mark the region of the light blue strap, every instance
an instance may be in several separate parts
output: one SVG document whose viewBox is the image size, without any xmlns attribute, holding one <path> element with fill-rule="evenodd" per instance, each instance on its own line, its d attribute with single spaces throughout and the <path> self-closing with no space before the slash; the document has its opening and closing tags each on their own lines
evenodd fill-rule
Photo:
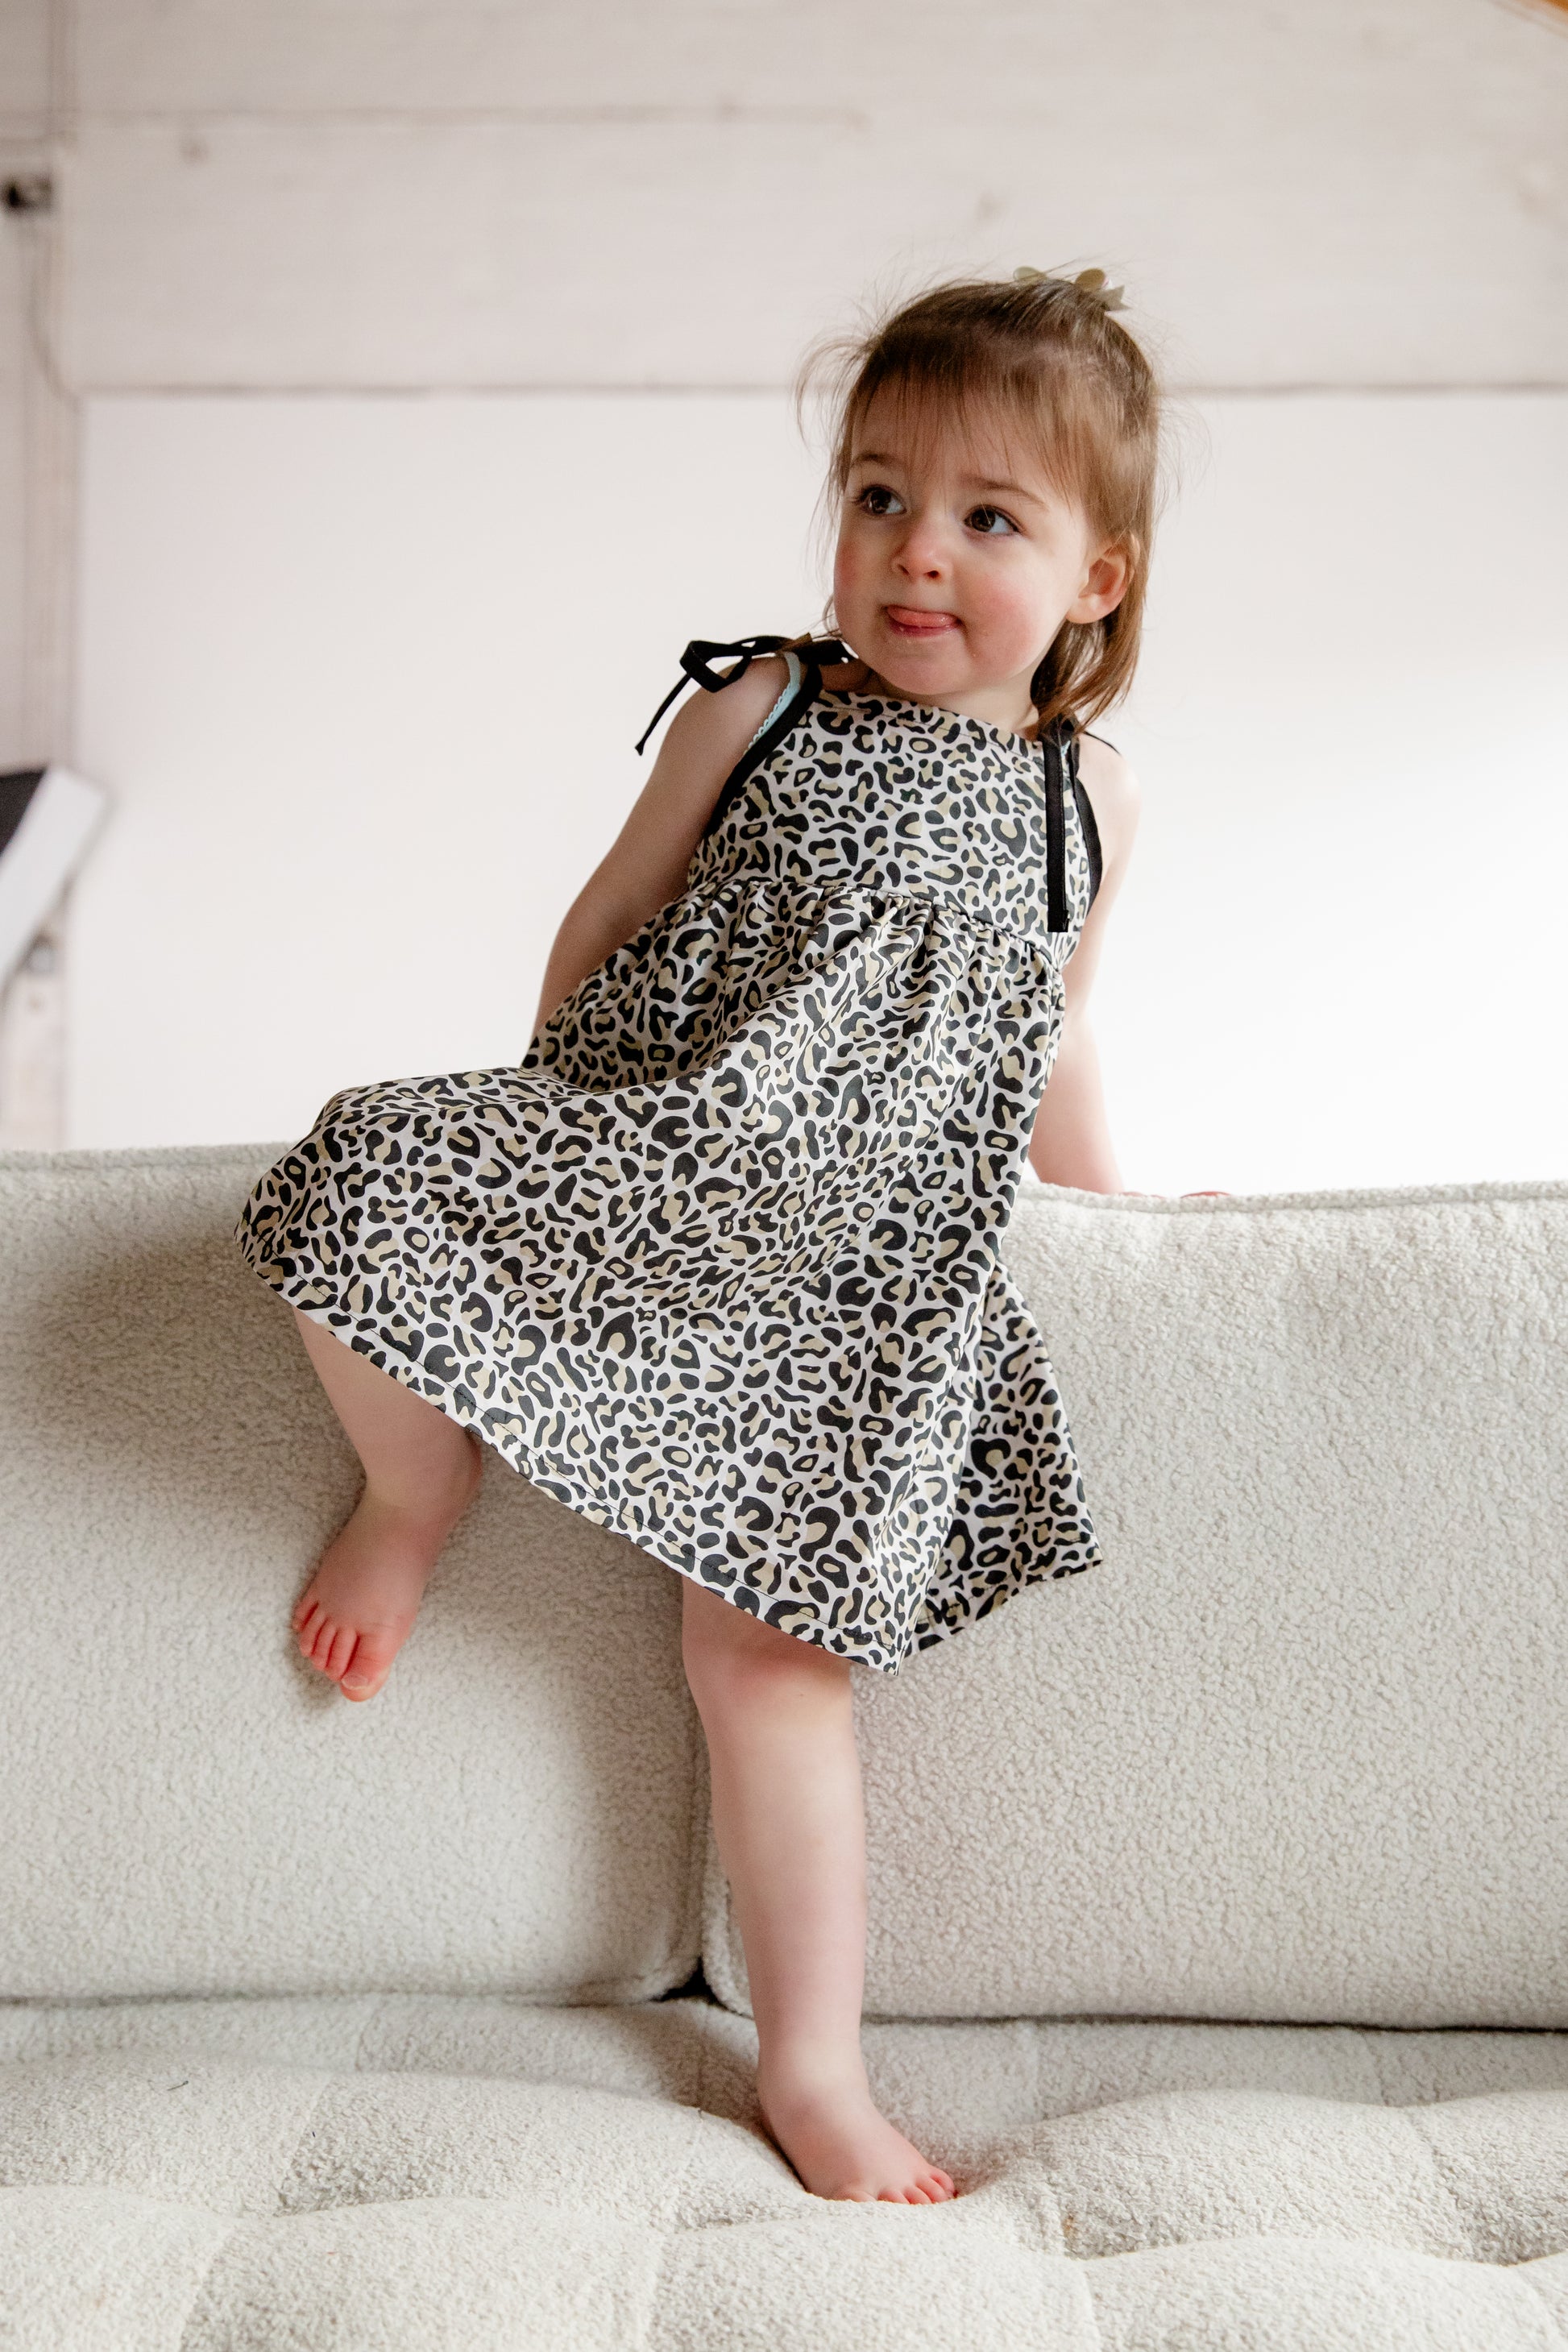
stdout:
<svg viewBox="0 0 1568 2352">
<path fill-rule="evenodd" d="M 788 669 L 788 678 L 785 687 L 748 743 L 747 750 L 757 740 L 784 708 L 800 685 L 803 675 L 803 667 L 797 653 L 793 649 L 786 649 L 784 655 Z"/>
</svg>

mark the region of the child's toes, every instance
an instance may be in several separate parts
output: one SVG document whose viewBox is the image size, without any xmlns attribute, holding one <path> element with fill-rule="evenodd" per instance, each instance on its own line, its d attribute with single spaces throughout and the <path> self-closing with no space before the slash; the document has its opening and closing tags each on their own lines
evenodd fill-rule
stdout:
<svg viewBox="0 0 1568 2352">
<path fill-rule="evenodd" d="M 298 1646 L 306 1660 L 325 1673 L 332 1642 L 339 1630 L 337 1623 L 322 1612 L 315 1615 L 298 1636 Z"/>
<path fill-rule="evenodd" d="M 340 1681 L 354 1654 L 356 1640 L 355 1629 L 348 1625 L 339 1625 L 332 1633 L 323 1654 L 320 1654 L 318 1661 L 323 1673 L 332 1679 Z"/>
<path fill-rule="evenodd" d="M 354 1650 L 351 1665 L 341 1676 L 340 1686 L 345 1696 L 357 1700 L 368 1699 L 377 1693 L 385 1680 L 398 1647 L 396 1641 L 362 1633 Z"/>
</svg>

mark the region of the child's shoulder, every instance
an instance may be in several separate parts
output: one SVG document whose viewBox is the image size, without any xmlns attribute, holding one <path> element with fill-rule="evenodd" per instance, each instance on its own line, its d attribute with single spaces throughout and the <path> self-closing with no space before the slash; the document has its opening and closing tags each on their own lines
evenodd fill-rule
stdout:
<svg viewBox="0 0 1568 2352">
<path fill-rule="evenodd" d="M 730 751 L 737 754 L 763 725 L 810 656 L 813 639 L 788 640 L 784 648 L 775 653 L 754 653 L 743 663 L 730 656 L 729 647 L 703 648 L 708 677 L 722 681 L 687 697 L 672 718 L 666 740 L 684 754 Z M 830 680 L 837 679 L 842 665 L 827 672 Z"/>
<path fill-rule="evenodd" d="M 738 648 L 698 641 L 688 650 L 693 664 L 704 673 L 700 691 L 687 693 L 671 717 L 654 764 L 659 783 L 675 777 L 683 794 L 707 794 L 710 804 L 722 782 L 744 757 L 801 668 L 791 667 L 785 652 L 754 652 L 742 664 Z M 810 640 L 786 641 L 786 650 L 795 650 L 797 665 L 809 658 Z M 644 741 L 663 714 L 661 710 L 648 727 Z M 679 695 L 687 679 L 682 678 L 674 690 Z"/>
<path fill-rule="evenodd" d="M 1141 804 L 1142 791 L 1137 775 L 1125 757 L 1105 739 L 1080 730 L 1078 738 L 1079 774 L 1099 815 L 1125 814 L 1135 815 Z"/>
<path fill-rule="evenodd" d="M 742 745 L 756 730 L 788 683 L 789 669 L 782 655 L 754 655 L 742 669 L 739 662 L 714 657 L 708 672 L 723 683 L 687 695 L 671 718 L 665 740 L 666 746 L 683 753 Z"/>
<path fill-rule="evenodd" d="M 1080 729 L 1078 737 L 1079 772 L 1092 809 L 1107 874 L 1124 863 L 1138 824 L 1142 803 L 1142 788 L 1135 772 L 1124 756 L 1105 740 Z"/>
</svg>

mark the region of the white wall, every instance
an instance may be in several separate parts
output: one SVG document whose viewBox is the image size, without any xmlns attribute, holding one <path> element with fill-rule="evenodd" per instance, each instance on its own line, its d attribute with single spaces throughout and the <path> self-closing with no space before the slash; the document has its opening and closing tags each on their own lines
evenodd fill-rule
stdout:
<svg viewBox="0 0 1568 2352">
<path fill-rule="evenodd" d="M 120 809 L 79 889 L 71 1003 L 71 1139 L 84 1143 L 281 1137 L 300 1131 L 337 1086 L 386 1075 L 517 1061 L 527 1050 L 547 948 L 567 903 L 610 842 L 647 770 L 631 747 L 673 678 L 687 638 L 807 625 L 813 615 L 797 551 L 809 478 L 776 399 L 605 395 L 486 400 L 100 400 L 89 405 L 84 491 L 80 759 L 118 793 Z"/>
<path fill-rule="evenodd" d="M 1557 12 L 1503 0 L 1325 0 L 1314 9 L 1162 0 L 0 0 L 0 164 L 53 172 L 56 208 L 0 238 L 0 764 L 72 757 L 117 794 L 118 811 L 26 987 L 0 1002 L 0 1139 L 79 1142 L 292 1134 L 348 1078 L 514 1056 L 525 1043 L 547 937 L 638 783 L 626 751 L 685 635 L 810 619 L 799 546 L 808 485 L 781 394 L 804 340 L 871 296 L 945 269 L 1097 259 L 1124 277 L 1173 374 L 1205 393 L 1215 457 L 1171 526 L 1138 701 L 1113 726 L 1147 776 L 1147 827 L 1100 990 L 1112 1109 L 1130 1182 L 1159 1189 L 1562 1171 L 1555 905 L 1564 721 L 1542 667 L 1556 644 L 1568 357 L 1568 38 Z M 21 1115 L 7 1072 L 49 1064 L 60 988 L 69 1010 L 68 1064 Z M 595 571 L 605 538 L 636 553 Z"/>
<path fill-rule="evenodd" d="M 65 362 L 85 388 L 781 383 L 802 341 L 881 278 L 991 260 L 1113 259 L 1155 319 L 1172 322 L 1181 371 L 1203 383 L 1514 382 L 1568 374 L 1562 169 L 1568 40 L 1496 0 L 1321 0 L 1290 8 L 1230 0 L 75 0 L 70 65 L 75 132 L 67 149 Z"/>
<path fill-rule="evenodd" d="M 1568 931 L 1561 911 L 1568 839 L 1568 395 L 1236 400 L 1209 404 L 1213 464 L 1172 519 L 1158 563 L 1148 651 L 1131 712 L 1107 728 L 1147 782 L 1147 817 L 1104 970 L 1100 1015 L 1128 1183 L 1151 1190 L 1287 1188 L 1559 1175 L 1568 1167 L 1568 1098 L 1561 1039 L 1568 1005 Z"/>
<path fill-rule="evenodd" d="M 337 1086 L 381 1076 L 515 1061 L 527 1046 L 545 953 L 564 906 L 614 834 L 645 772 L 630 751 L 688 636 L 806 625 L 821 594 L 801 563 L 816 476 L 779 397 L 599 395 L 465 400 L 101 399 L 89 404 L 84 498 L 81 758 L 120 793 L 120 814 L 79 888 L 72 1010 L 71 1139 L 100 1143 L 292 1137 Z M 1568 637 L 1568 397 L 1506 395 L 1211 399 L 1200 412 L 1207 454 L 1170 520 L 1158 562 L 1145 664 L 1133 706 L 1103 725 L 1143 776 L 1148 814 L 1099 987 L 1108 1087 L 1128 1183 L 1149 1190 L 1279 1188 L 1561 1173 L 1568 1154 L 1558 1039 L 1568 997 L 1560 878 L 1568 868 L 1568 721 L 1561 656 Z"/>
</svg>

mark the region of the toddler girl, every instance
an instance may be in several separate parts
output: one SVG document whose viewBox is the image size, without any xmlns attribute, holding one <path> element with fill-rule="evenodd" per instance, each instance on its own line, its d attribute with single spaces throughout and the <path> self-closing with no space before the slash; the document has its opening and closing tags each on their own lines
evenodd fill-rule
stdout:
<svg viewBox="0 0 1568 2352">
<path fill-rule="evenodd" d="M 1026 1159 L 1047 1182 L 1120 1191 L 1083 1006 L 1136 821 L 1133 779 L 1086 723 L 1125 691 L 1135 662 L 1154 508 L 1159 397 L 1100 270 L 1068 279 L 1025 268 L 1009 282 L 949 282 L 910 302 L 838 356 L 830 490 L 838 525 L 829 635 L 688 646 L 682 667 L 704 690 L 680 710 L 618 838 L 568 911 L 548 962 L 535 1036 L 521 1065 L 348 1088 L 254 1189 L 236 1234 L 249 1265 L 295 1307 L 302 1339 L 366 1471 L 361 1502 L 320 1563 L 293 1618 L 301 1652 L 353 1700 L 379 1691 L 489 1445 L 540 1487 L 681 1574 L 684 1665 L 710 1746 L 714 1826 L 747 1956 L 763 2120 L 808 2190 L 831 2198 L 938 2203 L 954 2183 L 875 2108 L 858 2042 L 866 1934 L 864 1828 L 850 1662 L 889 1673 L 1031 1586 L 1100 1559 L 1056 1380 L 1036 1325 L 997 1254 Z"/>
</svg>

